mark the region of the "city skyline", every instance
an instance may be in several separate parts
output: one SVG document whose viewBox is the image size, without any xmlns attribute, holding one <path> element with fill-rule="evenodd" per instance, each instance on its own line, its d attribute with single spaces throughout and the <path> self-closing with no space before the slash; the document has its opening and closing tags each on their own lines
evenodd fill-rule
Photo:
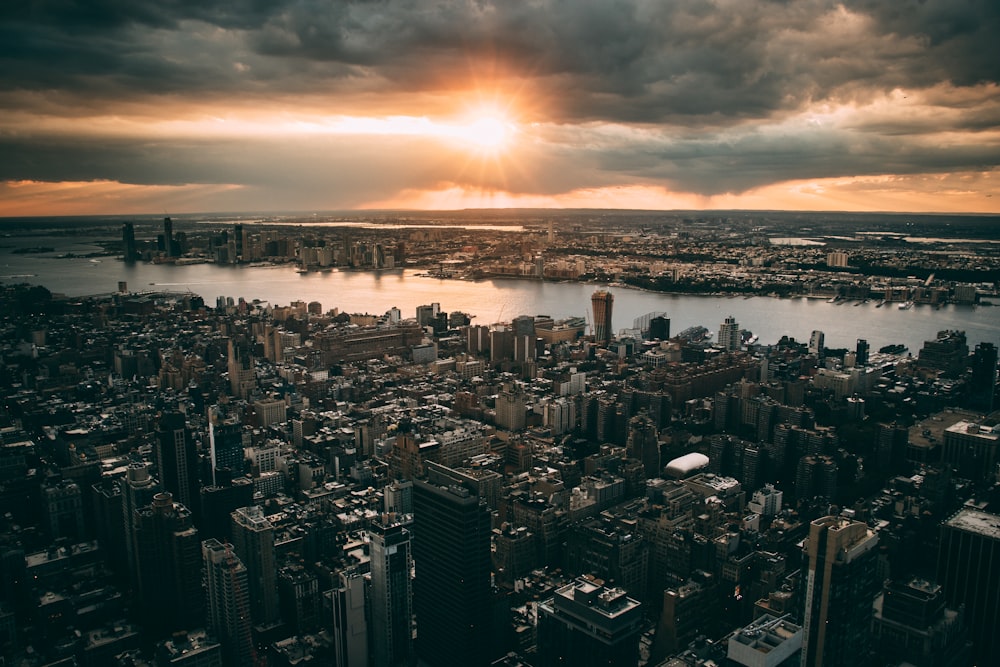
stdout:
<svg viewBox="0 0 1000 667">
<path fill-rule="evenodd" d="M 990 53 L 1000 14 L 989 2 L 957 6 L 936 0 L 907 7 L 818 0 L 787 7 L 780 3 L 537 3 L 529 5 L 448 2 L 425 8 L 396 2 L 318 6 L 294 2 L 245 7 L 228 3 L 165 7 L 155 3 L 34 5 L 32 11 L 0 13 L 2 75 L 0 144 L 6 157 L 0 175 L 0 216 L 168 213 L 233 210 L 430 209 L 506 207 L 1000 212 L 997 163 L 1000 158 L 1000 66 Z"/>
</svg>

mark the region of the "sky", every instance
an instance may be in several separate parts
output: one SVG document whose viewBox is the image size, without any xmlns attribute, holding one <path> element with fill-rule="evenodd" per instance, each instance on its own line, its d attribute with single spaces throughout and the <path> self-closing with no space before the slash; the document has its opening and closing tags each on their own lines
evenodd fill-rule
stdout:
<svg viewBox="0 0 1000 667">
<path fill-rule="evenodd" d="M 990 0 L 373 0 L 7 0 L 0 4 L 0 216 L 506 207 L 676 209 L 757 209 L 1000 213 L 1000 3 Z"/>
</svg>

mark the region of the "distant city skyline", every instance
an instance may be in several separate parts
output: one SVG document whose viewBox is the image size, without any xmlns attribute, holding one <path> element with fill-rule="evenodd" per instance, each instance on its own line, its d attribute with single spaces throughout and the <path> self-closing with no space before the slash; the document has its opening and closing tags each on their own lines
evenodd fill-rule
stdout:
<svg viewBox="0 0 1000 667">
<path fill-rule="evenodd" d="M 631 0 L 614 3 L 402 3 L 155 3 L 145 0 L 132 3 L 42 3 L 25 12 L 0 11 L 0 152 L 0 216 L 123 214 L 234 211 L 491 208 L 750 209 L 1000 213 L 1000 63 L 993 54 L 1000 14 L 994 3 L 932 0 L 902 7 L 890 3 L 810 1 L 793 4 L 748 0 L 733 4 Z"/>
</svg>

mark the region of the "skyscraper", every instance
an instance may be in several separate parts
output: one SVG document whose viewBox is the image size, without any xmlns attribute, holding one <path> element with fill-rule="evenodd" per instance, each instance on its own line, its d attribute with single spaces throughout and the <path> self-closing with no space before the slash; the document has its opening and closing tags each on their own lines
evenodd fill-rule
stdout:
<svg viewBox="0 0 1000 667">
<path fill-rule="evenodd" d="M 720 326 L 718 338 L 718 345 L 727 351 L 735 351 L 740 349 L 741 340 L 739 326 L 734 317 L 730 314 Z"/>
<path fill-rule="evenodd" d="M 163 488 L 188 509 L 194 511 L 199 502 L 199 484 L 197 472 L 198 464 L 196 447 L 188 429 L 184 415 L 177 412 L 169 412 L 161 415 L 157 428 L 157 439 L 155 445 L 155 452 L 158 471 Z"/>
<path fill-rule="evenodd" d="M 594 336 L 595 343 L 602 345 L 608 344 L 611 340 L 613 336 L 612 314 L 613 306 L 613 296 L 610 292 L 603 290 L 596 290 L 591 297 L 593 314 Z"/>
<path fill-rule="evenodd" d="M 248 587 L 251 615 L 256 626 L 268 626 L 278 622 L 279 608 L 276 586 L 276 572 L 274 546 L 274 528 L 259 506 L 241 508 L 232 513 L 232 534 L 234 551 L 247 568 L 249 585 Z"/>
<path fill-rule="evenodd" d="M 418 629 L 417 652 L 420 658 L 434 667 L 454 665 L 477 666 L 488 664 L 491 612 L 491 529 L 490 514 L 484 502 L 461 487 L 441 487 L 419 480 L 414 482 L 414 526 L 413 555 L 416 574 L 414 582 L 414 603 Z"/>
<path fill-rule="evenodd" d="M 231 338 L 228 341 L 228 369 L 231 393 L 237 398 L 248 399 L 256 385 L 256 376 L 250 346 L 244 339 L 235 340 Z"/>
<path fill-rule="evenodd" d="M 337 582 L 331 592 L 331 600 L 333 613 L 334 667 L 350 667 L 369 664 L 369 649 L 366 602 L 366 590 L 365 577 L 355 568 L 339 572 Z"/>
<path fill-rule="evenodd" d="M 237 417 L 225 414 L 218 405 L 208 408 L 209 436 L 213 484 L 218 484 L 215 473 L 219 469 L 229 469 L 235 477 L 242 474 L 245 456 L 242 437 L 242 425 Z"/>
<path fill-rule="evenodd" d="M 819 330 L 813 330 L 810 336 L 808 347 L 810 353 L 818 355 L 822 355 L 824 347 L 825 337 L 824 332 Z"/>
<path fill-rule="evenodd" d="M 412 652 L 412 601 L 410 532 L 400 524 L 386 521 L 372 523 L 370 546 L 371 566 L 371 628 L 373 655 L 374 667 L 387 667 L 409 664 Z"/>
<path fill-rule="evenodd" d="M 175 503 L 171 494 L 166 492 L 154 495 L 151 505 L 136 510 L 135 538 L 141 608 L 146 616 L 145 622 L 154 637 L 161 637 L 175 631 L 200 626 L 204 607 L 201 585 L 201 544 L 197 530 L 192 524 L 190 512 L 183 504 Z"/>
<path fill-rule="evenodd" d="M 212 537 L 201 544 L 205 570 L 205 584 L 207 599 L 207 619 L 209 627 L 222 646 L 223 664 L 235 666 L 251 665 L 254 657 L 248 590 L 247 569 L 233 552 L 231 545 L 224 545 Z"/>
<path fill-rule="evenodd" d="M 866 339 L 862 339 L 858 338 L 856 342 L 855 361 L 858 366 L 863 366 L 868 364 L 869 358 L 870 346 Z"/>
<path fill-rule="evenodd" d="M 970 361 L 972 374 L 968 385 L 969 401 L 969 407 L 985 413 L 991 412 L 994 408 L 997 379 L 998 351 L 994 344 L 987 342 L 980 342 L 975 348 Z"/>
<path fill-rule="evenodd" d="M 172 221 L 170 217 L 165 217 L 163 221 L 164 231 L 163 238 L 164 236 L 164 252 L 169 257 L 177 256 L 174 249 L 174 241 Z"/>
<path fill-rule="evenodd" d="M 136 518 L 135 514 L 137 510 L 150 504 L 154 496 L 159 490 L 159 486 L 149 473 L 149 464 L 136 462 L 129 465 L 122 487 L 122 507 L 126 549 L 126 557 L 132 588 L 138 588 L 138 569 L 134 537 Z"/>
<path fill-rule="evenodd" d="M 136 247 L 134 224 L 129 222 L 123 224 L 122 228 L 123 246 L 123 260 L 127 263 L 134 263 L 138 258 L 138 253 Z"/>
<path fill-rule="evenodd" d="M 1000 657 L 1000 636 L 997 632 L 997 620 L 1000 616 L 1000 546 L 1000 515 L 969 508 L 964 508 L 942 523 L 937 566 L 937 577 L 951 608 L 965 604 L 966 619 L 970 632 L 976 664 L 996 664 Z"/>
<path fill-rule="evenodd" d="M 866 524 L 835 516 L 827 516 L 811 522 L 809 536 L 805 542 L 804 555 L 808 561 L 805 579 L 803 625 L 803 667 L 835 667 L 841 665 L 864 664 L 871 652 L 871 636 L 872 602 L 880 590 L 876 575 L 876 564 L 878 537 Z"/>
<path fill-rule="evenodd" d="M 592 580 L 581 578 L 558 589 L 553 596 L 538 605 L 538 649 L 541 666 L 570 665 L 582 667 L 632 667 L 639 662 L 639 639 L 643 620 L 640 602 L 627 597 L 624 590 L 616 588 L 606 588 Z"/>
</svg>

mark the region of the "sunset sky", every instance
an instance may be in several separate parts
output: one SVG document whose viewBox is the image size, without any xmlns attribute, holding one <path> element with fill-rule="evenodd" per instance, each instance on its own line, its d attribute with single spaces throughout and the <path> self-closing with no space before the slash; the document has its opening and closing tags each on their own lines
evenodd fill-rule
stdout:
<svg viewBox="0 0 1000 667">
<path fill-rule="evenodd" d="M 518 0 L 494 1 L 406 0 L 6 0 L 0 4 L 0 216 L 492 207 L 853 210 L 1000 213 L 1000 4 L 994 0 Z"/>
</svg>

